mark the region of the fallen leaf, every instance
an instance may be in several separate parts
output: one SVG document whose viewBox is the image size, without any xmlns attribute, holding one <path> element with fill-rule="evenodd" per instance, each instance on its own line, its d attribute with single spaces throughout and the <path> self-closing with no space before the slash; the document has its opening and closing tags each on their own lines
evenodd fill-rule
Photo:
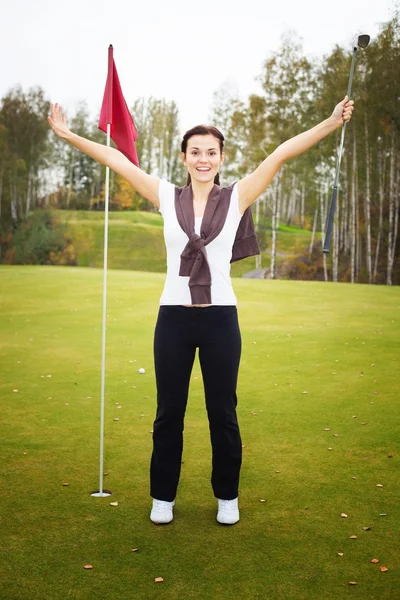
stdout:
<svg viewBox="0 0 400 600">
<path fill-rule="evenodd" d="M 111 502 L 110 505 L 111 506 L 115 507 L 118 506 L 118 502 Z"/>
<path fill-rule="evenodd" d="M 132 552 L 138 552 L 138 548 L 134 548 L 133 547 Z"/>
<path fill-rule="evenodd" d="M 84 569 L 89 570 L 93 568 L 92 565 L 87 564 L 89 565 L 84 565 Z"/>
<path fill-rule="evenodd" d="M 381 572 L 385 572 L 388 571 L 388 568 L 382 565 L 381 567 L 380 565 L 380 570 Z"/>
<path fill-rule="evenodd" d="M 338 555 L 342 557 L 344 556 L 344 553 L 339 552 Z"/>
<path fill-rule="evenodd" d="M 374 558 L 374 560 L 373 558 L 370 562 L 375 564 L 379 563 L 379 559 Z"/>
<path fill-rule="evenodd" d="M 155 582 L 162 582 L 165 580 L 161 577 L 156 577 L 155 580 Z"/>
<path fill-rule="evenodd" d="M 343 518 L 348 518 L 348 515 L 344 513 L 341 513 L 340 517 L 341 516 Z"/>
<path fill-rule="evenodd" d="M 352 536 L 351 535 L 349 539 L 357 539 L 357 536 L 355 535 Z"/>
</svg>

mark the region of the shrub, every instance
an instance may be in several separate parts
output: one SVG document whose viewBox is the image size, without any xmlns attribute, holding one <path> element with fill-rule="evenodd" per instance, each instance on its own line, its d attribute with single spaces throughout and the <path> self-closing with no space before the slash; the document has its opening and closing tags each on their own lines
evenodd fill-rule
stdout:
<svg viewBox="0 0 400 600">
<path fill-rule="evenodd" d="M 284 278 L 298 280 L 307 280 L 322 281 L 324 280 L 323 257 L 320 244 L 314 245 L 310 257 L 309 253 L 295 256 L 287 260 L 284 264 L 282 270 L 282 277 Z"/>
<path fill-rule="evenodd" d="M 67 236 L 66 225 L 62 223 L 53 215 L 51 210 L 37 210 L 31 214 L 28 220 L 20 224 L 13 234 L 11 246 L 8 250 L 4 258 L 4 262 L 11 264 L 32 264 L 47 265 L 51 264 L 64 265 L 77 265 L 76 254 L 71 241 Z"/>
</svg>

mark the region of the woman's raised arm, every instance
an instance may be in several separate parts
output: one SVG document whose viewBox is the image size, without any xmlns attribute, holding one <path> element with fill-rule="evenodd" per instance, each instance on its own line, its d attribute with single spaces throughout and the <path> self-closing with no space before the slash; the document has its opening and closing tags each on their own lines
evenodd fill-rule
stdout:
<svg viewBox="0 0 400 600">
<path fill-rule="evenodd" d="M 240 208 L 241 214 L 263 193 L 286 160 L 294 157 L 302 153 L 314 145 L 346 122 L 350 121 L 354 106 L 354 101 L 348 101 L 347 95 L 335 108 L 331 116 L 314 127 L 282 143 L 274 152 L 269 155 L 253 173 L 238 182 L 238 188 Z"/>
<path fill-rule="evenodd" d="M 132 187 L 136 191 L 158 208 L 159 204 L 158 192 L 160 179 L 146 173 L 132 163 L 118 150 L 89 140 L 75 134 L 68 128 L 66 116 L 63 113 L 61 107 L 57 104 L 51 104 L 51 116 L 48 116 L 48 121 L 55 134 L 95 160 L 109 167 L 124 178 Z"/>
</svg>

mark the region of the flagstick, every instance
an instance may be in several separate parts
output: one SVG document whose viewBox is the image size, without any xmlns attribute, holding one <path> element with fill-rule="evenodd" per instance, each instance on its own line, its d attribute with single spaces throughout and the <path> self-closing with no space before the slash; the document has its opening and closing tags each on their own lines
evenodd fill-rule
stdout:
<svg viewBox="0 0 400 600">
<path fill-rule="evenodd" d="M 106 497 L 112 494 L 108 491 L 103 491 L 103 475 L 104 441 L 104 401 L 105 379 L 105 362 L 106 340 L 106 315 L 107 285 L 107 267 L 108 245 L 108 217 L 109 195 L 109 168 L 107 165 L 106 170 L 105 197 L 105 219 L 104 242 L 104 262 L 103 285 L 103 305 L 102 328 L 102 358 L 101 381 L 101 400 L 100 423 L 100 458 L 99 481 L 99 492 L 92 493 L 91 496 L 98 497 Z M 107 146 L 110 146 L 110 130 L 111 126 L 109 122 L 107 125 Z"/>
<path fill-rule="evenodd" d="M 105 214 L 104 247 L 103 289 L 103 305 L 102 328 L 102 357 L 101 380 L 101 399 L 100 422 L 100 458 L 99 481 L 99 491 L 90 494 L 95 497 L 106 497 L 111 495 L 110 490 L 103 491 L 103 473 L 104 451 L 104 401 L 105 379 L 105 363 L 106 341 L 106 317 L 107 281 L 108 234 L 109 185 L 109 176 L 110 170 L 107 165 L 106 170 L 105 195 Z M 106 91 L 107 97 L 107 147 L 110 146 L 112 115 L 113 89 L 113 47 L 110 43 L 108 50 L 108 67 Z"/>
<path fill-rule="evenodd" d="M 109 167 L 106 167 L 105 200 L 104 250 L 103 285 L 103 304 L 102 327 L 102 357 L 101 380 L 101 399 L 100 422 L 100 458 L 99 481 L 99 492 L 90 494 L 95 497 L 106 497 L 112 495 L 108 492 L 103 491 L 103 474 L 104 452 L 104 402 L 105 380 L 105 362 L 106 340 L 106 321 L 107 283 L 107 268 L 108 246 L 108 217 L 109 195 Z M 110 129 L 111 125 L 107 123 L 107 146 L 110 146 Z"/>
</svg>

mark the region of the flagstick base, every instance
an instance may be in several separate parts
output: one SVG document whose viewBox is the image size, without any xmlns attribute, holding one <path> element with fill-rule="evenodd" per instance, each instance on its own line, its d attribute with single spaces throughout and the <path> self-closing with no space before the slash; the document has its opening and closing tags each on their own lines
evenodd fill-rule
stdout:
<svg viewBox="0 0 400 600">
<path fill-rule="evenodd" d="M 104 492 L 95 492 L 91 493 L 91 496 L 94 497 L 107 497 L 111 496 L 111 491 L 107 490 L 102 491 Z"/>
</svg>

